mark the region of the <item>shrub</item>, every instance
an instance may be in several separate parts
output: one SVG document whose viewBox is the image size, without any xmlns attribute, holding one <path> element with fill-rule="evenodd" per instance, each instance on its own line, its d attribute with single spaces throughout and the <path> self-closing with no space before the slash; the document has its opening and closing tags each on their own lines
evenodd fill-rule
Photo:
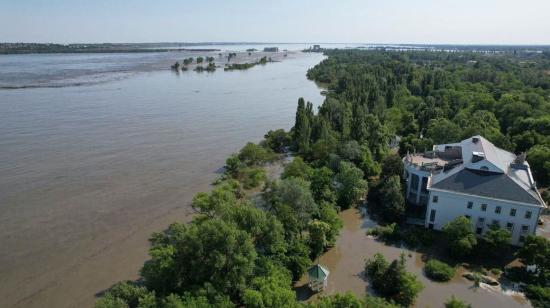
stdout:
<svg viewBox="0 0 550 308">
<path fill-rule="evenodd" d="M 492 268 L 490 271 L 493 275 L 498 276 L 502 274 L 502 270 L 501 270 L 497 268 Z"/>
<path fill-rule="evenodd" d="M 545 287 L 534 285 L 527 285 L 523 290 L 535 308 L 550 307 L 550 287 Z"/>
<path fill-rule="evenodd" d="M 377 237 L 381 240 L 386 241 L 395 241 L 399 239 L 400 235 L 399 230 L 396 223 L 394 223 L 384 226 L 377 226 L 373 228 L 368 229 L 367 231 L 367 235 L 371 235 Z"/>
<path fill-rule="evenodd" d="M 379 294 L 385 298 L 391 300 L 400 305 L 408 307 L 413 304 L 417 295 L 424 287 L 414 274 L 406 271 L 405 266 L 405 256 L 403 253 L 399 260 L 394 260 L 390 265 L 380 253 L 374 255 L 374 259 L 366 261 L 365 270 L 374 290 Z"/>
<path fill-rule="evenodd" d="M 243 168 L 239 173 L 238 177 L 241 182 L 242 182 L 243 186 L 245 189 L 249 189 L 257 187 L 266 179 L 266 174 L 264 169 L 262 168 L 253 168 L 247 167 L 249 168 Z"/>
<path fill-rule="evenodd" d="M 473 307 L 471 305 L 466 303 L 463 301 L 458 299 L 453 295 L 452 297 L 445 302 L 445 308 L 469 308 Z"/>
<path fill-rule="evenodd" d="M 426 263 L 425 268 L 425 272 L 428 277 L 433 280 L 443 282 L 448 281 L 454 277 L 455 273 L 455 269 L 443 262 L 433 259 L 431 259 Z"/>
</svg>

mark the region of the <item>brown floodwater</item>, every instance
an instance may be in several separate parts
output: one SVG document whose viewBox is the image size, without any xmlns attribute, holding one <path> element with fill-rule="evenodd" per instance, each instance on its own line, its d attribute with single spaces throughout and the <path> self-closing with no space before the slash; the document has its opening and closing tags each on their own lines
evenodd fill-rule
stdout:
<svg viewBox="0 0 550 308">
<path fill-rule="evenodd" d="M 120 280 L 137 278 L 140 267 L 147 258 L 148 238 L 152 232 L 164 230 L 173 221 L 187 221 L 190 212 L 188 204 L 196 192 L 210 189 L 210 184 L 217 177 L 226 157 L 249 141 L 259 141 L 267 130 L 281 128 L 289 129 L 293 123 L 297 99 L 301 96 L 317 105 L 323 100 L 319 88 L 305 77 L 306 71 L 322 59 L 322 55 L 294 53 L 283 61 L 255 67 L 246 71 L 203 73 L 188 72 L 175 74 L 168 69 L 136 73 L 128 78 L 84 86 L 33 88 L 0 91 L 0 307 L 90 307 L 94 304 L 95 295 Z M 0 56 L 1 64 L 12 63 L 12 72 L 19 72 L 16 80 L 25 79 L 27 74 L 45 72 L 45 77 L 32 77 L 29 83 L 56 75 L 63 80 L 64 76 L 88 76 L 88 70 L 102 72 L 106 66 L 117 66 L 118 62 L 143 61 L 142 57 L 119 55 L 84 55 L 32 55 Z M 10 71 L 0 70 L 0 75 L 7 73 L 4 79 L 10 79 Z M 180 62 L 186 55 L 176 54 Z M 169 64 L 176 59 L 164 59 Z"/>
<path fill-rule="evenodd" d="M 358 209 L 349 209 L 339 213 L 345 224 L 334 247 L 320 257 L 319 263 L 326 266 L 330 272 L 328 287 L 323 294 L 330 294 L 350 291 L 360 297 L 364 297 L 367 293 L 374 294 L 364 274 L 364 268 L 365 260 L 371 258 L 377 253 L 381 253 L 389 260 L 397 259 L 403 252 L 407 257 L 407 270 L 415 274 L 425 286 L 416 301 L 414 307 L 443 307 L 444 302 L 453 295 L 469 303 L 474 307 L 532 307 L 521 293 L 508 290 L 504 290 L 500 287 L 493 287 L 483 284 L 478 288 L 473 288 L 473 283 L 460 276 L 465 271 L 460 267 L 455 277 L 450 282 L 440 283 L 429 280 L 423 273 L 423 254 L 403 248 L 389 246 L 366 235 L 366 229 L 377 225 L 368 216 L 362 217 Z M 320 294 L 311 294 L 307 289 L 307 277 L 303 277 L 296 285 L 299 299 L 315 300 Z"/>
</svg>

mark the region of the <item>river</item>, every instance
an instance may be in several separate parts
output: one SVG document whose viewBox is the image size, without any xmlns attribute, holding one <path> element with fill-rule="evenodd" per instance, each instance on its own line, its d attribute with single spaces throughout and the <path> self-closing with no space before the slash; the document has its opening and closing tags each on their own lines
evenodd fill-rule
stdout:
<svg viewBox="0 0 550 308">
<path fill-rule="evenodd" d="M 152 232 L 164 230 L 173 221 L 187 221 L 190 211 L 188 204 L 195 193 L 209 189 L 228 155 L 242 147 L 248 141 L 259 141 L 267 130 L 292 127 L 298 97 L 303 97 L 318 106 L 323 100 L 319 88 L 305 77 L 306 71 L 323 59 L 321 54 L 293 53 L 281 61 L 243 71 L 206 73 L 186 72 L 176 74 L 168 69 L 169 64 L 195 54 L 167 52 L 146 54 L 14 55 L 0 57 L 0 81 L 7 89 L 0 90 L 0 257 L 0 307 L 92 307 L 96 295 L 119 280 L 137 278 L 139 269 L 147 257 L 148 237 Z"/>
</svg>

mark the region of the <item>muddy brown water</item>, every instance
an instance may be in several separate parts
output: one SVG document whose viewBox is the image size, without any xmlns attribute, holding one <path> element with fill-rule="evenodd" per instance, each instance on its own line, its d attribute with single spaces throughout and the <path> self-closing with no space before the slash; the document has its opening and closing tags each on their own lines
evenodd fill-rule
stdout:
<svg viewBox="0 0 550 308">
<path fill-rule="evenodd" d="M 175 74 L 168 70 L 142 72 L 123 79 L 85 86 L 53 88 L 32 88 L 0 91 L 0 307 L 90 307 L 94 304 L 95 295 L 120 280 L 137 278 L 139 269 L 147 258 L 148 238 L 152 232 L 161 231 L 174 221 L 186 221 L 190 212 L 188 205 L 195 193 L 208 190 L 227 157 L 249 141 L 259 141 L 267 130 L 281 128 L 289 129 L 293 123 L 298 96 L 302 96 L 317 105 L 322 102 L 321 89 L 305 78 L 306 70 L 322 60 L 322 55 L 297 53 L 280 62 L 255 67 L 246 71 L 203 73 L 190 72 Z M 20 79 L 33 72 L 58 72 L 63 75 L 75 70 L 95 70 L 102 72 L 104 67 L 116 64 L 123 55 L 23 55 L 0 57 L 2 63 L 12 63 Z M 126 61 L 142 61 L 142 57 L 129 57 Z M 185 55 L 177 54 L 180 61 Z"/>
<path fill-rule="evenodd" d="M 504 291 L 498 287 L 491 287 L 484 284 L 479 288 L 474 288 L 472 282 L 461 277 L 462 269 L 457 270 L 457 275 L 448 283 L 440 283 L 429 280 L 423 273 L 424 264 L 422 254 L 406 249 L 386 245 L 366 235 L 366 229 L 377 225 L 367 217 L 362 217 L 359 211 L 355 209 L 347 209 L 340 214 L 344 222 L 344 226 L 334 248 L 330 250 L 320 257 L 319 263 L 326 266 L 330 272 L 328 287 L 323 293 L 311 294 L 307 289 L 307 277 L 305 276 L 296 284 L 298 297 L 303 300 L 315 300 L 319 295 L 339 293 L 349 291 L 360 297 L 364 297 L 367 293 L 374 294 L 364 274 L 365 259 L 371 258 L 377 253 L 381 253 L 389 260 L 397 259 L 403 252 L 407 257 L 407 270 L 415 274 L 424 285 L 424 288 L 416 300 L 415 307 L 443 307 L 445 301 L 453 295 L 469 303 L 474 307 L 532 307 L 520 292 Z"/>
</svg>

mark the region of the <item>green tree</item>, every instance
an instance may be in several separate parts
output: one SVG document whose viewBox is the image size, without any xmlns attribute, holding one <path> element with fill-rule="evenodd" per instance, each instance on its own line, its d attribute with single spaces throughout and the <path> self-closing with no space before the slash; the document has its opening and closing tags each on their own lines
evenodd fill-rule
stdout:
<svg viewBox="0 0 550 308">
<path fill-rule="evenodd" d="M 535 265 L 535 270 L 533 274 L 534 278 L 540 285 L 550 281 L 550 240 L 540 236 L 528 235 L 525 239 L 521 248 L 517 251 L 516 255 L 524 265 Z"/>
<path fill-rule="evenodd" d="M 251 282 L 249 287 L 243 292 L 243 303 L 245 307 L 258 308 L 267 308 L 271 307 L 275 308 L 282 307 L 299 307 L 294 291 L 290 287 L 291 283 L 292 283 L 290 275 L 287 270 L 278 266 L 271 265 L 264 276 L 255 277 Z"/>
<path fill-rule="evenodd" d="M 366 177 L 374 177 L 379 175 L 381 171 L 381 167 L 379 163 L 374 160 L 371 152 L 367 145 L 363 145 L 362 147 L 361 145 L 361 155 L 359 163 L 359 167 L 361 168 L 364 173 Z"/>
<path fill-rule="evenodd" d="M 483 237 L 487 246 L 487 251 L 493 254 L 499 254 L 509 247 L 512 237 L 511 232 L 505 229 L 502 229 L 495 225 L 491 225 L 489 229 L 484 235 Z"/>
<path fill-rule="evenodd" d="M 296 223 L 298 231 L 304 230 L 313 215 L 317 214 L 318 208 L 311 194 L 310 187 L 310 183 L 303 179 L 291 177 L 280 181 L 272 188 L 272 195 L 269 201 L 272 205 L 272 208 L 279 220 L 285 224 L 285 227 L 291 227 L 286 223 Z"/>
<path fill-rule="evenodd" d="M 311 121 L 313 116 L 312 111 L 312 104 L 308 102 L 306 106 L 304 99 L 300 98 L 298 101 L 298 106 L 296 114 L 295 123 L 293 130 L 293 141 L 296 148 L 299 153 L 303 154 L 308 153 L 310 149 L 311 127 Z"/>
<path fill-rule="evenodd" d="M 336 209 L 332 204 L 326 202 L 322 202 L 320 206 L 319 211 L 319 220 L 326 223 L 330 226 L 330 229 L 326 232 L 325 237 L 326 235 L 327 246 L 333 246 L 335 243 L 340 230 L 343 226 L 343 222 L 338 213 Z"/>
<path fill-rule="evenodd" d="M 332 204 L 336 203 L 336 196 L 333 185 L 333 171 L 326 167 L 322 167 L 320 168 L 314 169 L 313 173 L 310 178 L 311 180 L 311 191 L 315 200 L 317 203 L 326 202 Z"/>
<path fill-rule="evenodd" d="M 405 266 L 405 257 L 403 253 L 399 260 L 395 260 L 389 265 L 383 256 L 379 253 L 374 256 L 374 259 L 370 259 L 366 261 L 365 270 L 370 280 L 375 291 L 384 297 L 390 299 L 403 306 L 411 306 L 414 302 L 418 294 L 423 288 L 422 283 L 418 281 L 415 275 L 406 271 Z"/>
<path fill-rule="evenodd" d="M 381 179 L 385 179 L 389 178 L 393 176 L 397 176 L 401 177 L 403 175 L 404 169 L 402 160 L 400 156 L 399 155 L 391 154 L 384 158 L 382 162 Z"/>
<path fill-rule="evenodd" d="M 240 151 L 238 155 L 239 160 L 248 166 L 253 166 L 265 163 L 271 161 L 277 157 L 273 152 L 253 143 L 247 143 Z"/>
<path fill-rule="evenodd" d="M 298 156 L 293 159 L 290 163 L 286 165 L 284 171 L 281 176 L 282 179 L 293 177 L 302 178 L 307 180 L 312 176 L 313 170 L 302 158 Z"/>
<path fill-rule="evenodd" d="M 282 129 L 279 129 L 274 131 L 272 130 L 268 131 L 268 133 L 264 135 L 264 144 L 273 151 L 277 153 L 283 153 L 286 147 L 290 145 L 291 142 L 289 134 Z"/>
<path fill-rule="evenodd" d="M 391 222 L 395 222 L 400 221 L 403 217 L 405 213 L 405 202 L 401 185 L 401 181 L 399 176 L 394 175 L 381 182 L 380 193 L 381 202 L 380 207 L 383 218 L 387 221 Z"/>
<path fill-rule="evenodd" d="M 124 281 L 118 283 L 111 287 L 95 305 L 98 308 L 127 307 L 134 308 L 141 307 L 139 308 L 153 307 L 150 300 L 155 298 L 155 293 L 148 291 L 145 287 L 129 281 Z"/>
<path fill-rule="evenodd" d="M 368 189 L 368 185 L 367 181 L 363 179 L 363 171 L 355 166 L 351 163 L 342 161 L 339 168 L 339 172 L 336 176 L 338 197 L 338 205 L 343 208 L 347 208 L 355 206 L 360 200 L 362 198 L 366 196 Z"/>
<path fill-rule="evenodd" d="M 477 241 L 472 229 L 472 226 L 470 220 L 464 216 L 460 216 L 455 219 L 444 226 L 443 230 L 447 238 L 450 251 L 453 256 L 460 256 L 458 257 L 469 255 L 473 250 L 477 244 Z"/>
<path fill-rule="evenodd" d="M 312 256 L 312 259 L 314 259 L 321 255 L 321 254 L 329 244 L 327 237 L 331 230 L 331 226 L 327 223 L 322 221 L 316 220 L 312 220 L 308 225 L 308 233 L 309 237 L 308 240 L 308 244 L 310 248 Z"/>
<path fill-rule="evenodd" d="M 354 296 L 351 292 L 347 292 L 343 294 L 336 294 L 328 296 L 324 296 L 320 297 L 318 303 L 310 303 L 307 307 L 314 308 L 361 308 L 366 307 L 364 302 Z M 375 308 L 380 308 L 378 307 L 372 307 Z"/>
<path fill-rule="evenodd" d="M 543 145 L 536 145 L 527 151 L 527 159 L 529 163 L 535 178 L 543 185 L 548 184 L 550 179 L 550 147 Z"/>
<path fill-rule="evenodd" d="M 198 221 L 188 225 L 173 224 L 164 236 L 157 235 L 150 252 L 152 252 L 159 247 L 173 246 L 175 250 L 172 262 L 173 268 L 159 268 L 159 261 L 154 253 L 151 255 L 152 259 L 144 264 L 142 275 L 148 287 L 156 292 L 159 286 L 153 282 L 161 281 L 165 282 L 158 291 L 165 294 L 186 290 L 198 290 L 208 285 L 217 292 L 236 298 L 246 288 L 247 282 L 253 274 L 254 265 L 257 255 L 251 237 L 247 232 L 239 230 L 233 225 L 216 218 Z M 162 277 L 166 272 L 177 273 L 168 279 Z"/>
<path fill-rule="evenodd" d="M 459 142 L 461 139 L 462 132 L 459 126 L 449 120 L 445 118 L 439 118 L 437 119 L 433 119 L 429 122 L 426 134 L 426 136 L 432 140 L 437 144 Z"/>
</svg>

